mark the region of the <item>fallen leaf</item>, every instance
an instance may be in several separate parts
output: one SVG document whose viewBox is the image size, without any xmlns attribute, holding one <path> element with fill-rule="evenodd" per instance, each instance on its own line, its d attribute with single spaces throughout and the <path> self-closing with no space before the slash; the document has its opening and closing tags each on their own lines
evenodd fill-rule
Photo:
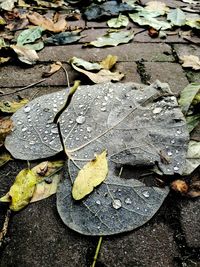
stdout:
<svg viewBox="0 0 200 267">
<path fill-rule="evenodd" d="M 106 17 L 116 16 L 123 12 L 130 12 L 136 9 L 136 8 L 131 6 L 126 3 L 119 3 L 115 1 L 106 1 L 105 3 L 99 4 L 92 3 L 91 5 L 87 7 L 85 12 L 84 13 L 85 17 L 86 15 L 87 20 L 95 20 Z"/>
<path fill-rule="evenodd" d="M 100 64 L 104 70 L 105 69 L 108 70 L 112 69 L 112 68 L 116 63 L 118 59 L 118 58 L 117 56 L 109 55 L 107 57 L 100 62 Z"/>
<path fill-rule="evenodd" d="M 69 63 L 79 67 L 83 67 L 86 70 L 98 70 L 102 69 L 102 68 L 101 64 L 97 63 L 92 63 L 83 59 L 75 57 L 74 57 L 70 59 L 69 62 Z"/>
<path fill-rule="evenodd" d="M 186 118 L 187 125 L 189 133 L 190 132 L 191 132 L 197 127 L 200 122 L 200 114 L 196 114 L 198 115 L 188 115 Z"/>
<path fill-rule="evenodd" d="M 4 197 L 0 198 L 0 202 L 1 201 L 5 202 L 6 200 L 10 199 L 10 209 L 14 211 L 18 211 L 22 209 L 29 204 L 30 201 L 32 197 L 37 181 L 37 177 L 32 170 L 25 169 L 21 171 L 20 171 L 16 178 L 14 183 L 11 187 L 9 191 Z"/>
<path fill-rule="evenodd" d="M 24 63 L 31 65 L 36 63 L 37 60 L 39 60 L 39 58 L 35 50 L 30 49 L 24 46 L 11 45 L 10 47 L 13 49 L 18 56 L 19 60 L 23 62 Z"/>
<path fill-rule="evenodd" d="M 200 142 L 194 141 L 190 141 L 188 146 L 188 150 L 186 159 L 185 168 L 183 173 L 184 175 L 188 175 L 192 173 L 200 164 Z"/>
<path fill-rule="evenodd" d="M 8 162 L 8 161 L 13 160 L 10 154 L 6 153 L 2 153 L 1 155 L 0 153 L 0 167 L 1 167 Z"/>
<path fill-rule="evenodd" d="M 91 45 L 96 47 L 113 46 L 117 46 L 117 45 L 130 42 L 134 37 L 134 35 L 132 31 L 117 31 L 115 32 L 110 32 L 101 37 L 97 38 L 97 40 L 95 41 L 90 42 L 88 45 Z"/>
<path fill-rule="evenodd" d="M 55 23 L 50 19 L 43 16 L 36 12 L 31 13 L 33 14 L 28 14 L 27 17 L 31 23 L 37 26 L 39 26 L 46 30 L 53 32 L 60 32 L 64 31 L 67 27 L 67 23 L 65 19 L 63 18 L 62 18 L 58 21 Z"/>
<path fill-rule="evenodd" d="M 81 30 L 77 30 L 75 31 L 63 32 L 50 37 L 45 39 L 45 43 L 49 44 L 60 45 L 68 44 L 76 42 L 82 38 L 83 36 L 80 35 Z"/>
<path fill-rule="evenodd" d="M 195 20 L 189 19 L 191 20 L 187 20 L 185 24 L 191 27 L 192 28 L 200 29 L 200 19 L 193 19 Z"/>
<path fill-rule="evenodd" d="M 1 0 L 0 3 L 1 1 L 0 7 L 5 10 L 8 11 L 12 11 L 13 7 L 14 9 L 15 3 L 18 1 L 16 0 Z"/>
<path fill-rule="evenodd" d="M 30 101 L 27 99 L 23 99 L 18 102 L 13 101 L 13 102 L 8 101 L 4 101 L 0 102 L 0 109 L 2 112 L 9 113 L 13 113 L 17 111 L 18 109 L 22 107 Z"/>
<path fill-rule="evenodd" d="M 181 91 L 181 92 L 179 100 L 179 105 L 181 106 L 182 112 L 186 115 L 189 109 L 192 102 L 199 91 L 200 89 L 200 83 L 192 83 L 188 85 Z"/>
<path fill-rule="evenodd" d="M 103 83 L 111 81 L 120 81 L 124 76 L 125 75 L 119 72 L 112 72 L 108 70 L 104 69 L 101 69 L 99 72 L 95 73 L 84 70 L 78 67 L 73 64 L 72 63 L 72 67 L 77 71 L 84 74 L 85 75 L 92 81 L 95 83 Z"/>
<path fill-rule="evenodd" d="M 10 57 L 5 57 L 7 58 L 3 57 L 0 57 L 0 64 L 3 64 L 9 61 L 10 59 Z"/>
<path fill-rule="evenodd" d="M 92 160 L 85 165 L 83 167 L 79 172 L 73 184 L 72 191 L 72 195 L 75 200 L 79 200 L 83 198 L 94 190 L 94 188 L 101 184 L 106 178 L 108 171 L 108 164 L 106 156 L 106 151 L 104 151 L 100 154 L 95 156 L 95 159 Z"/>
<path fill-rule="evenodd" d="M 185 181 L 179 179 L 177 180 L 176 180 L 171 183 L 171 188 L 175 191 L 180 193 L 184 195 L 187 194 L 189 187 Z"/>
<path fill-rule="evenodd" d="M 175 9 L 170 11 L 167 16 L 167 20 L 169 20 L 173 25 L 177 26 L 181 26 L 185 25 L 186 21 L 186 17 L 184 12 L 181 9 L 177 8 Z"/>
<path fill-rule="evenodd" d="M 40 51 L 41 50 L 44 48 L 44 42 L 42 41 L 32 44 L 27 44 L 22 46 L 25 47 L 29 49 L 30 50 Z"/>
<path fill-rule="evenodd" d="M 43 178 L 45 177 L 49 177 L 56 173 L 63 167 L 64 163 L 64 162 L 60 160 L 58 161 L 46 161 L 39 164 L 32 168 L 32 171 L 39 176 Z"/>
<path fill-rule="evenodd" d="M 147 2 L 146 5 L 145 9 L 148 11 L 153 12 L 151 11 L 159 12 L 161 16 L 162 15 L 163 15 L 169 11 L 169 9 L 166 5 L 165 3 L 158 1 L 149 1 L 151 2 Z"/>
<path fill-rule="evenodd" d="M 181 57 L 180 56 L 180 60 L 183 62 L 182 65 L 184 67 L 191 68 L 195 70 L 200 70 L 200 60 L 198 56 L 190 55 L 185 55 Z"/>
<path fill-rule="evenodd" d="M 0 148 L 3 145 L 5 138 L 12 130 L 13 126 L 13 123 L 11 119 L 4 118 L 0 118 Z"/>
<path fill-rule="evenodd" d="M 171 28 L 171 24 L 167 23 L 169 22 L 161 21 L 153 17 L 149 16 L 143 17 L 145 16 L 140 16 L 143 14 L 139 13 L 132 13 L 134 14 L 129 14 L 129 16 L 132 20 L 133 22 L 137 23 L 142 26 L 149 26 L 157 30 L 164 30 L 169 29 Z"/>
<path fill-rule="evenodd" d="M 125 27 L 129 24 L 129 20 L 127 16 L 119 14 L 120 15 L 116 18 L 113 18 L 107 21 L 108 26 L 111 28 L 118 28 Z"/>
<path fill-rule="evenodd" d="M 190 186 L 189 191 L 187 195 L 190 197 L 195 198 L 200 196 L 200 181 L 194 181 L 196 182 L 192 182 Z"/>
<path fill-rule="evenodd" d="M 32 27 L 34 28 L 27 29 L 21 32 L 17 39 L 17 45 L 20 46 L 21 46 L 28 43 L 32 43 L 41 37 L 42 33 L 45 30 L 41 27 Z"/>
<path fill-rule="evenodd" d="M 57 62 L 50 65 L 50 70 L 47 72 L 43 72 L 42 77 L 48 77 L 52 75 L 61 69 L 62 65 L 62 63 L 61 62 Z"/>
</svg>

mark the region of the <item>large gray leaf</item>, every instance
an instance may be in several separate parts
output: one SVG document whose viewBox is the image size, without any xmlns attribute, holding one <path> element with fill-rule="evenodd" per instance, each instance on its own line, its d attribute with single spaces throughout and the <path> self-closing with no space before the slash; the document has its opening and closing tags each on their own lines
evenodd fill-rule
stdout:
<svg viewBox="0 0 200 267">
<path fill-rule="evenodd" d="M 158 81 L 149 86 L 140 85 L 131 83 L 123 84 L 105 83 L 107 84 L 80 87 L 75 94 L 70 105 L 60 118 L 61 130 L 69 160 L 68 165 L 68 173 L 59 188 L 57 203 L 59 213 L 63 221 L 71 228 L 81 233 L 91 235 L 102 235 L 113 234 L 130 230 L 142 225 L 150 219 L 159 208 L 167 194 L 167 189 L 161 189 L 154 187 L 148 187 L 138 180 L 118 178 L 119 168 L 126 166 L 138 167 L 144 170 L 157 165 L 164 174 L 182 173 L 184 166 L 187 148 L 188 136 L 185 120 L 177 104 L 176 98 L 172 94 L 167 84 L 163 84 Z M 51 156 L 62 150 L 56 127 L 52 122 L 54 116 L 62 105 L 67 95 L 66 90 L 35 99 L 22 109 L 16 112 L 12 118 L 16 129 L 6 138 L 6 146 L 13 156 L 22 159 L 32 160 Z M 93 158 L 95 153 L 99 153 L 106 149 L 108 153 L 109 172 L 105 181 L 90 195 L 82 201 L 76 202 L 71 197 L 71 186 L 80 168 L 89 160 Z"/>
</svg>

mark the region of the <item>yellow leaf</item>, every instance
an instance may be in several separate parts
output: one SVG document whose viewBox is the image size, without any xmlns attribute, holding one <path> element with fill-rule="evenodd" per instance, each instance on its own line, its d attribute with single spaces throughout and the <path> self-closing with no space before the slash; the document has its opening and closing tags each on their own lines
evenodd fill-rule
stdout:
<svg viewBox="0 0 200 267">
<path fill-rule="evenodd" d="M 86 164 L 79 172 L 74 182 L 72 190 L 72 195 L 75 200 L 79 200 L 83 198 L 87 195 L 91 193 L 95 187 L 102 183 L 105 179 L 107 175 L 108 171 L 108 165 L 106 155 L 106 151 L 103 151 L 101 154 L 96 156 L 96 158 Z"/>
<path fill-rule="evenodd" d="M 58 61 L 59 62 L 54 63 L 50 65 L 50 70 L 48 72 L 44 72 L 42 75 L 42 77 L 48 77 L 52 75 L 58 71 L 62 67 L 62 63 Z"/>
<path fill-rule="evenodd" d="M 14 183 L 11 187 L 9 192 L 8 193 L 11 199 L 10 209 L 14 211 L 18 211 L 25 207 L 27 205 L 28 205 L 32 197 L 37 181 L 37 177 L 33 171 L 31 170 L 25 169 L 21 171 L 20 171 L 16 178 Z"/>
<path fill-rule="evenodd" d="M 7 194 L 0 198 L 0 202 L 10 202 L 11 200 L 8 192 Z"/>
<path fill-rule="evenodd" d="M 110 70 L 116 63 L 118 58 L 117 56 L 109 55 L 107 57 L 100 62 L 100 65 L 105 69 Z"/>
<path fill-rule="evenodd" d="M 8 161 L 12 160 L 12 159 L 11 155 L 7 153 L 4 153 L 0 155 L 0 167 L 7 163 Z"/>
<path fill-rule="evenodd" d="M 17 102 L 4 101 L 0 102 L 0 110 L 3 112 L 9 113 L 13 113 L 17 111 L 18 109 L 22 107 L 30 101 L 27 99 L 22 99 L 21 101 Z"/>
</svg>

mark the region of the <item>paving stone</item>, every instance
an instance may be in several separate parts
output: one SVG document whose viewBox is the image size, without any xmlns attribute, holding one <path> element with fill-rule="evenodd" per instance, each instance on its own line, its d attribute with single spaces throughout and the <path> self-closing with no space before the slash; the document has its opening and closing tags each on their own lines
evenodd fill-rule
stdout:
<svg viewBox="0 0 200 267">
<path fill-rule="evenodd" d="M 156 224 L 144 226 L 138 230 L 124 236 L 118 236 L 103 240 L 102 246 L 99 259 L 105 266 L 114 267 L 128 266 L 133 267 L 153 267 L 157 266 L 162 267 L 175 267 L 174 257 L 177 256 L 177 250 L 175 242 L 173 240 L 173 234 L 169 228 L 162 223 L 159 224 L 155 223 Z M 113 256 L 114 252 L 118 255 Z"/>
<path fill-rule="evenodd" d="M 115 69 L 114 67 L 113 71 L 119 71 L 125 74 L 125 76 L 122 81 L 123 82 L 132 82 L 141 83 L 140 75 L 138 74 L 137 69 L 137 64 L 134 62 L 119 62 L 121 63 L 117 63 Z"/>
<path fill-rule="evenodd" d="M 199 56 L 200 54 L 200 47 L 196 45 L 180 44 L 174 44 L 174 48 L 179 58 L 180 57 L 186 55 L 192 55 Z"/>
<path fill-rule="evenodd" d="M 147 62 L 146 61 L 145 66 L 146 73 L 150 75 L 150 82 L 152 82 L 158 79 L 163 82 L 168 82 L 172 91 L 175 95 L 179 95 L 182 90 L 188 85 L 188 81 L 182 68 L 179 64 L 175 63 L 165 62 L 156 63 L 158 62 L 151 63 Z"/>
<path fill-rule="evenodd" d="M 182 204 L 181 217 L 181 222 L 183 230 L 185 234 L 187 244 L 191 247 L 200 247 L 200 211 L 199 213 L 200 207 L 200 200 L 199 198 L 192 201 L 188 202 L 183 205 Z"/>
<path fill-rule="evenodd" d="M 59 61 L 66 62 L 74 56 L 83 58 L 89 61 L 100 61 L 108 55 L 108 54 L 117 55 L 119 61 L 125 61 L 129 62 L 136 61 L 143 59 L 146 61 L 173 62 L 174 58 L 172 54 L 171 48 L 169 45 L 160 43 L 158 44 L 153 44 L 147 43 L 143 44 L 135 43 L 131 43 L 127 44 L 121 45 L 114 47 L 100 48 L 96 48 L 88 47 L 83 49 L 81 45 L 60 46 L 56 46 L 52 47 L 53 46 L 45 47 L 40 53 L 39 51 L 40 62 Z"/>
<path fill-rule="evenodd" d="M 21 67 L 14 65 L 10 65 L 4 66 L 1 71 L 0 76 L 0 88 L 9 87 L 22 87 L 38 81 L 42 79 L 42 73 L 49 70 L 49 65 L 45 65 L 39 64 L 32 67 L 27 68 Z M 66 77 L 64 72 L 62 69 L 46 79 L 47 80 L 43 82 L 38 85 L 39 86 L 48 86 L 52 85 L 57 86 L 67 85 Z M 79 77 L 78 73 L 73 70 L 69 65 L 64 65 L 67 71 L 69 76 L 69 80 L 72 82 Z"/>
</svg>

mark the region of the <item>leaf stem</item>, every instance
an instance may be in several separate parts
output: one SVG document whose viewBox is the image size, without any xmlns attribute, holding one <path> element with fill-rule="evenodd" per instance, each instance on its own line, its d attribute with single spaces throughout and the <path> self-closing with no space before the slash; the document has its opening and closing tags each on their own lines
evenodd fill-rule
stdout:
<svg viewBox="0 0 200 267">
<path fill-rule="evenodd" d="M 16 90 L 13 92 L 0 94 L 0 97 L 3 96 L 11 95 L 22 91 L 34 86 L 45 81 L 47 79 L 43 79 L 41 80 L 40 80 L 34 83 L 28 85 L 17 90 Z"/>
<path fill-rule="evenodd" d="M 5 235 L 6 236 L 8 229 L 9 222 L 11 213 L 11 211 L 12 210 L 8 209 L 6 214 L 2 230 L 0 232 L 0 247 L 2 246 Z"/>
<path fill-rule="evenodd" d="M 98 242 L 95 253 L 92 265 L 91 266 L 91 267 L 95 267 L 96 263 L 98 257 L 102 242 L 102 238 L 104 237 L 100 236 Z"/>
</svg>

